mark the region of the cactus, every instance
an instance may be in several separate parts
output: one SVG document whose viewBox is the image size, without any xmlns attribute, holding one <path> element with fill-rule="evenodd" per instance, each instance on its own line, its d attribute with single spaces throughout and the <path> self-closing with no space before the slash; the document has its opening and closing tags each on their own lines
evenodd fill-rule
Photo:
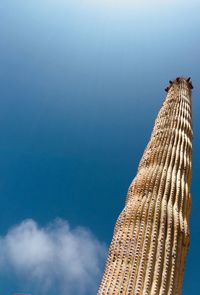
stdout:
<svg viewBox="0 0 200 295">
<path fill-rule="evenodd" d="M 191 178 L 192 134 L 191 103 L 191 95 L 192 83 L 190 79 L 178 77 L 166 88 L 167 96 L 159 113 L 149 142 L 140 161 L 137 173 L 128 190 L 125 205 L 116 223 L 102 281 L 97 295 L 177 295 L 181 295 L 185 260 L 189 243 L 189 219 L 191 204 L 190 186 Z"/>
</svg>

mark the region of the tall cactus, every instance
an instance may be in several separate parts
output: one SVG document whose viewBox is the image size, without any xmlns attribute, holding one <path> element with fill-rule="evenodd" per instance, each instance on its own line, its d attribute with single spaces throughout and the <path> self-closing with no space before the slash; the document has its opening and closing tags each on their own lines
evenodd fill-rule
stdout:
<svg viewBox="0 0 200 295">
<path fill-rule="evenodd" d="M 192 83 L 190 79 L 178 77 L 166 88 L 167 96 L 159 113 L 149 142 L 140 161 L 137 174 L 128 190 L 125 206 L 116 223 L 113 238 L 110 247 L 103 278 L 97 295 L 177 295 L 181 295 L 185 260 L 189 243 L 189 219 L 191 204 L 190 186 L 191 178 L 192 139 L 191 96 Z"/>
</svg>

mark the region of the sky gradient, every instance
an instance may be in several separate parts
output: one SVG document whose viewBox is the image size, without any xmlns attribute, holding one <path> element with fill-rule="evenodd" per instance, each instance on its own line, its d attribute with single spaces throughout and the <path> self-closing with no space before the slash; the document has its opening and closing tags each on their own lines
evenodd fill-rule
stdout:
<svg viewBox="0 0 200 295">
<path fill-rule="evenodd" d="M 187 260 L 183 295 L 193 295 L 200 288 L 199 271 L 200 260 L 199 255 L 200 233 L 198 208 L 200 204 L 198 196 L 199 189 L 200 145 L 199 95 L 200 91 L 200 36 L 199 32 L 200 22 L 199 14 L 200 4 L 198 0 L 186 1 L 147 1 L 53 0 L 1 0 L 0 5 L 0 130 L 1 137 L 0 152 L 0 195 L 1 203 L 0 226 L 0 258 L 0 271 L 0 293 L 7 295 L 17 292 L 27 292 L 36 295 L 54 295 L 58 294 L 90 295 L 95 293 L 101 275 L 106 249 L 110 242 L 115 222 L 123 207 L 128 187 L 137 170 L 138 163 L 150 136 L 156 116 L 166 95 L 164 90 L 169 80 L 181 75 L 192 78 L 194 87 L 193 96 L 193 124 L 194 128 L 191 229 L 191 243 Z M 67 248 L 55 243 L 55 237 L 60 236 L 60 241 L 73 240 L 80 254 L 84 256 L 85 248 L 81 249 L 82 240 L 77 239 L 76 231 L 81 227 L 81 232 L 93 249 L 95 265 L 82 264 L 87 274 L 94 273 L 86 285 L 82 286 L 77 271 L 72 279 L 66 274 L 66 268 L 61 274 L 70 279 L 74 285 L 73 291 L 67 292 L 62 280 L 57 278 L 43 289 L 40 280 L 43 275 L 34 272 L 41 262 L 35 248 L 31 254 L 26 252 L 25 245 L 31 231 L 34 235 L 37 246 L 38 236 L 41 247 L 46 253 L 45 268 L 53 261 L 49 257 L 56 259 L 54 254 Z M 19 265 L 12 251 L 8 249 L 9 241 L 16 243 L 16 233 L 20 233 L 19 253 L 23 251 L 22 260 L 26 259 L 26 255 L 36 255 L 38 264 L 33 267 Z M 46 245 L 46 240 L 50 243 L 52 253 Z M 68 273 L 73 273 L 69 263 Z M 75 289 L 79 281 L 81 289 Z M 94 285 L 90 292 L 92 278 Z M 60 272 L 63 266 L 57 266 Z M 65 230 L 66 236 L 61 235 Z"/>
</svg>

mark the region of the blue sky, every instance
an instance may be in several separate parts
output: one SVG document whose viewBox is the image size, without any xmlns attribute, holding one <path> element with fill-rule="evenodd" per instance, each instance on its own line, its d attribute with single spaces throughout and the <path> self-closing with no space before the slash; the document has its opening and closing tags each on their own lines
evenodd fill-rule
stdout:
<svg viewBox="0 0 200 295">
<path fill-rule="evenodd" d="M 194 84 L 193 99 L 193 122 L 194 126 L 192 194 L 193 202 L 191 221 L 191 243 L 187 261 L 183 295 L 188 294 L 193 295 L 200 286 L 198 275 L 200 261 L 199 254 L 200 233 L 198 208 L 200 204 L 198 193 L 199 189 L 200 141 L 199 101 L 200 53 L 199 16 L 200 4 L 198 0 L 186 1 L 152 1 L 106 0 L 28 0 L 1 0 L 0 5 L 0 130 L 1 137 L 0 152 L 0 193 L 1 203 L 0 226 L 0 292 L 5 295 L 15 292 L 28 292 L 35 295 L 44 294 L 53 295 L 58 294 L 89 295 L 94 294 L 99 282 L 105 257 L 106 249 L 110 242 L 115 221 L 123 207 L 127 189 L 136 172 L 138 163 L 149 138 L 157 114 L 165 96 L 164 89 L 170 80 L 180 75 L 191 76 Z M 84 259 L 90 252 L 93 259 Z M 77 269 L 72 267 L 77 260 Z M 62 256 L 66 259 L 62 265 Z M 57 270 L 53 271 L 52 264 Z"/>
</svg>

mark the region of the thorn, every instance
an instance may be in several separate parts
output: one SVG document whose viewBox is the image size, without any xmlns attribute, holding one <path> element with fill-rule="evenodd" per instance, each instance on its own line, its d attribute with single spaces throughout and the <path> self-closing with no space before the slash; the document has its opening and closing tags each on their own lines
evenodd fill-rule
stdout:
<svg viewBox="0 0 200 295">
<path fill-rule="evenodd" d="M 169 87 L 166 87 L 165 90 L 167 93 L 169 91 Z"/>
<path fill-rule="evenodd" d="M 174 83 L 170 80 L 169 83 L 172 84 Z"/>
<path fill-rule="evenodd" d="M 194 88 L 191 82 L 189 82 L 190 89 L 193 89 Z"/>
<path fill-rule="evenodd" d="M 190 76 L 187 80 L 187 82 L 190 82 L 191 78 Z"/>
</svg>

